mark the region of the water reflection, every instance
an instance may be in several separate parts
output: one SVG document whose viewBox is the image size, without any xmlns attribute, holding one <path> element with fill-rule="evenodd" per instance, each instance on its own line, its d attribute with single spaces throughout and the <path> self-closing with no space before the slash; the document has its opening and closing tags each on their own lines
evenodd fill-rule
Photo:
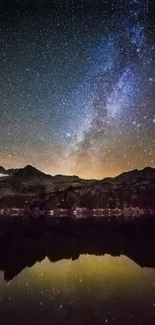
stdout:
<svg viewBox="0 0 155 325">
<path fill-rule="evenodd" d="M 114 256 L 124 255 L 135 261 L 135 263 L 142 267 L 146 267 L 155 268 L 155 240 L 150 237 L 138 236 L 140 237 L 130 236 L 104 236 L 90 236 L 72 237 L 74 238 L 67 237 L 61 234 L 54 234 L 47 231 L 40 235 L 29 237 L 19 236 L 12 239 L 7 237 L 5 239 L 0 238 L 0 270 L 4 271 L 4 276 L 5 280 L 10 281 L 24 269 L 28 266 L 29 267 L 33 266 L 38 261 L 42 261 L 47 257 L 52 263 L 60 260 L 69 259 L 75 260 L 79 258 L 80 255 L 96 255 L 96 256 L 108 254 Z"/>
<path fill-rule="evenodd" d="M 49 233 L 45 233 L 41 238 L 35 239 L 30 238 L 18 239 L 10 246 L 0 246 L 0 296 L 0 318 L 3 325 L 17 324 L 31 325 L 54 324 L 69 324 L 81 325 L 92 324 L 123 324 L 147 324 L 145 325 L 155 324 L 155 270 L 149 266 L 155 266 L 154 242 L 148 239 L 140 238 L 116 239 L 99 239 L 94 243 L 89 239 L 71 239 L 61 236 L 52 237 Z M 3 281 L 4 277 L 8 281 Z"/>
</svg>

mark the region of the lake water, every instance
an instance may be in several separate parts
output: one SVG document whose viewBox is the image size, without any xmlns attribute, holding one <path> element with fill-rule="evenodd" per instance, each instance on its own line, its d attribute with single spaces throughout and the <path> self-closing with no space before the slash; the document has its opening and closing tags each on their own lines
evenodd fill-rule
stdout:
<svg viewBox="0 0 155 325">
<path fill-rule="evenodd" d="M 55 262 L 50 262 L 48 258 L 24 269 L 15 277 L 10 282 L 4 281 L 4 271 L 0 271 L 0 324 L 5 325 L 42 325 L 57 324 L 78 325 L 112 324 L 125 325 L 132 324 L 136 325 L 141 324 L 151 325 L 155 324 L 155 269 L 145 267 L 143 268 L 127 257 L 122 255 L 118 257 L 113 257 L 107 254 L 102 256 L 89 255 L 85 254 L 74 260 L 70 259 L 65 259 Z"/>
</svg>

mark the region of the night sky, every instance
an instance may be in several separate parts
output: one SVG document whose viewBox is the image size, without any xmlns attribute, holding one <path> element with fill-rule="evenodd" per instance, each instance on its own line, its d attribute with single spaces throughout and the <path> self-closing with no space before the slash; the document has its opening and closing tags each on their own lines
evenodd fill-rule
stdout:
<svg viewBox="0 0 155 325">
<path fill-rule="evenodd" d="M 21 167 L 30 164 L 43 171 L 50 174 L 75 174 L 84 178 L 102 178 L 106 176 L 113 176 L 128 170 L 150 166 L 155 167 L 155 18 L 154 0 L 121 0 L 67 1 L 63 0 L 43 1 L 13 1 L 2 0 L 0 9 L 1 13 L 0 22 L 0 164 L 6 168 Z"/>
</svg>

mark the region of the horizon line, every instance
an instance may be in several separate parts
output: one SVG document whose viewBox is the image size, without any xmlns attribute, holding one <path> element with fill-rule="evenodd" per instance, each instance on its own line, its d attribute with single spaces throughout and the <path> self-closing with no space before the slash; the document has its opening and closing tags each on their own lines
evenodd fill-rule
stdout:
<svg viewBox="0 0 155 325">
<path fill-rule="evenodd" d="M 5 171 L 13 169 L 15 170 L 18 169 L 23 169 L 27 167 L 31 167 L 48 176 L 54 177 L 57 176 L 74 177 L 78 177 L 79 179 L 88 180 L 102 180 L 108 178 L 114 178 L 119 176 L 125 173 L 129 173 L 135 171 L 142 171 L 146 169 L 155 169 L 155 167 L 145 166 L 144 168 L 140 169 L 137 168 L 126 171 L 121 172 L 123 173 L 118 174 L 115 176 L 107 176 L 99 179 L 95 178 L 84 178 L 79 176 L 75 174 L 52 174 L 54 175 L 47 173 L 46 173 L 43 171 L 37 168 L 30 164 L 28 164 L 23 167 L 15 168 L 6 168 L 8 169 L 4 168 L 1 164 L 0 167 L 1 169 L 2 167 Z"/>
</svg>

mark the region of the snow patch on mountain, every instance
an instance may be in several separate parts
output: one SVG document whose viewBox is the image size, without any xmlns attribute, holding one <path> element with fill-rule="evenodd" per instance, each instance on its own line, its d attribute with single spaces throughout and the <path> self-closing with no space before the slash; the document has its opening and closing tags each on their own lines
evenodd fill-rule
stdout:
<svg viewBox="0 0 155 325">
<path fill-rule="evenodd" d="M 4 174 L 0 173 L 0 177 L 4 177 L 9 176 L 8 174 Z"/>
</svg>

